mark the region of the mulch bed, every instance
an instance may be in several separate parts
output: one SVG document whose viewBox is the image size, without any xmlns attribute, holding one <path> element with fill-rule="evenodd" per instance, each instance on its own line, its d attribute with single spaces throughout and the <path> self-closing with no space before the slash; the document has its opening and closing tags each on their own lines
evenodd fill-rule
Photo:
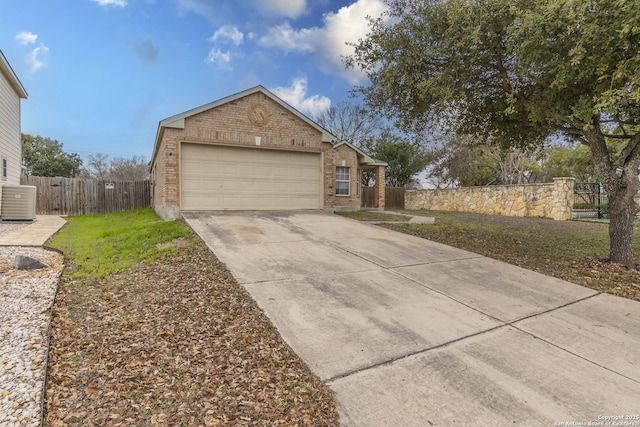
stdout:
<svg viewBox="0 0 640 427">
<path fill-rule="evenodd" d="M 338 426 L 336 404 L 331 392 L 281 338 L 266 316 L 242 287 L 237 284 L 227 269 L 199 239 L 175 241 L 176 251 L 150 264 L 141 264 L 130 270 L 94 283 L 75 281 L 63 278 L 54 304 L 45 409 L 45 426 L 210 426 L 237 425 Z"/>
</svg>

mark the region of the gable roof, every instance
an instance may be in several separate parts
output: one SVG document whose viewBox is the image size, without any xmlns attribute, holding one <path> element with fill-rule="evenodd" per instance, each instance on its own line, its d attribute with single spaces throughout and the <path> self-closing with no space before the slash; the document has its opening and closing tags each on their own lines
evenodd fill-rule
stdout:
<svg viewBox="0 0 640 427">
<path fill-rule="evenodd" d="M 372 166 L 379 165 L 386 166 L 386 163 L 373 159 L 351 144 L 345 141 L 337 142 L 337 137 L 308 117 L 262 86 L 259 85 L 235 94 L 167 118 L 160 121 L 159 124 L 150 164 L 152 168 L 165 127 L 170 128 L 184 129 L 187 118 L 242 98 L 260 92 L 317 130 L 322 134 L 322 142 L 327 142 L 332 144 L 336 148 L 342 145 L 346 145 L 355 151 L 358 155 L 361 164 Z"/>
<path fill-rule="evenodd" d="M 332 134 L 305 115 L 268 90 L 262 86 L 260 85 L 254 87 L 218 100 L 165 119 L 159 122 L 161 127 L 184 128 L 184 120 L 189 117 L 234 101 L 252 94 L 260 92 L 262 93 L 280 105 L 314 128 L 322 133 L 322 142 L 329 142 L 336 141 L 337 137 Z"/>
<path fill-rule="evenodd" d="M 218 100 L 184 112 L 167 118 L 159 122 L 157 134 L 152 157 L 152 163 L 156 156 L 158 147 L 161 140 L 164 128 L 173 128 L 184 129 L 185 125 L 185 119 L 203 112 L 234 101 L 252 94 L 260 92 L 317 130 L 322 133 L 322 142 L 336 143 L 337 137 L 322 127 L 314 121 L 259 84 L 254 87 Z"/>
<path fill-rule="evenodd" d="M 12 68 L 8 61 L 0 49 L 0 72 L 7 77 L 6 78 L 11 86 L 20 98 L 27 99 L 28 95 L 25 89 L 15 73 Z"/>
<path fill-rule="evenodd" d="M 371 166 L 388 166 L 387 163 L 380 160 L 375 159 L 371 157 L 362 151 L 360 150 L 350 143 L 346 141 L 342 141 L 334 145 L 334 148 L 339 148 L 341 145 L 345 145 L 349 147 L 357 153 L 360 160 L 360 164 Z"/>
</svg>

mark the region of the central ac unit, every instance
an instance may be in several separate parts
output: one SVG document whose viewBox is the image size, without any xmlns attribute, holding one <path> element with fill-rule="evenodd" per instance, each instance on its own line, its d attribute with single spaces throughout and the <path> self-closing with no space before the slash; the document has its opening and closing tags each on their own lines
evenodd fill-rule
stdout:
<svg viewBox="0 0 640 427">
<path fill-rule="evenodd" d="M 2 193 L 0 205 L 0 219 L 4 221 L 32 221 L 36 219 L 36 187 L 24 185 L 4 185 L 2 188 Z"/>
</svg>

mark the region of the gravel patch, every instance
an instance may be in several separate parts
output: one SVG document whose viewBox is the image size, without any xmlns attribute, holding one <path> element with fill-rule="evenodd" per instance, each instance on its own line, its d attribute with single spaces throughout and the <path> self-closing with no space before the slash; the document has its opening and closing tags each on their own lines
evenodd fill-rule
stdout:
<svg viewBox="0 0 640 427">
<path fill-rule="evenodd" d="M 13 247 L 0 247 L 0 425 L 8 427 L 19 426 L 40 426 L 42 417 L 42 404 L 48 349 L 48 338 L 52 307 L 63 266 L 63 256 L 58 252 L 41 248 L 11 246 Z M 29 271 L 15 269 L 15 259 L 19 254 L 35 258 L 46 264 L 47 268 Z M 26 224 L 0 224 L 0 235 L 20 229 Z"/>
</svg>

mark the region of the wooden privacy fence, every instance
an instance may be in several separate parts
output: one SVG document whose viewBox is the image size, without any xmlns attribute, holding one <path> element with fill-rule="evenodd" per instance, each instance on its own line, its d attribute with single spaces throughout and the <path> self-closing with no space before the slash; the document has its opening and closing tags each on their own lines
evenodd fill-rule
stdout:
<svg viewBox="0 0 640 427">
<path fill-rule="evenodd" d="M 405 187 L 385 187 L 385 210 L 400 210 L 404 209 Z M 375 194 L 377 190 L 375 187 L 368 187 L 364 186 L 362 190 L 362 200 L 361 207 L 366 208 L 375 208 Z"/>
<path fill-rule="evenodd" d="M 403 210 L 405 207 L 405 187 L 386 187 L 385 192 L 385 210 Z"/>
<path fill-rule="evenodd" d="M 20 182 L 24 185 L 34 185 L 37 189 L 36 214 L 71 215 L 80 215 L 104 213 L 110 213 L 134 209 L 147 208 L 151 206 L 151 181 L 104 181 L 89 179 L 50 177 L 23 176 Z"/>
<path fill-rule="evenodd" d="M 375 193 L 376 189 L 373 187 L 364 186 L 363 188 L 362 186 L 362 196 L 361 207 L 366 208 L 374 208 L 375 206 Z"/>
</svg>

